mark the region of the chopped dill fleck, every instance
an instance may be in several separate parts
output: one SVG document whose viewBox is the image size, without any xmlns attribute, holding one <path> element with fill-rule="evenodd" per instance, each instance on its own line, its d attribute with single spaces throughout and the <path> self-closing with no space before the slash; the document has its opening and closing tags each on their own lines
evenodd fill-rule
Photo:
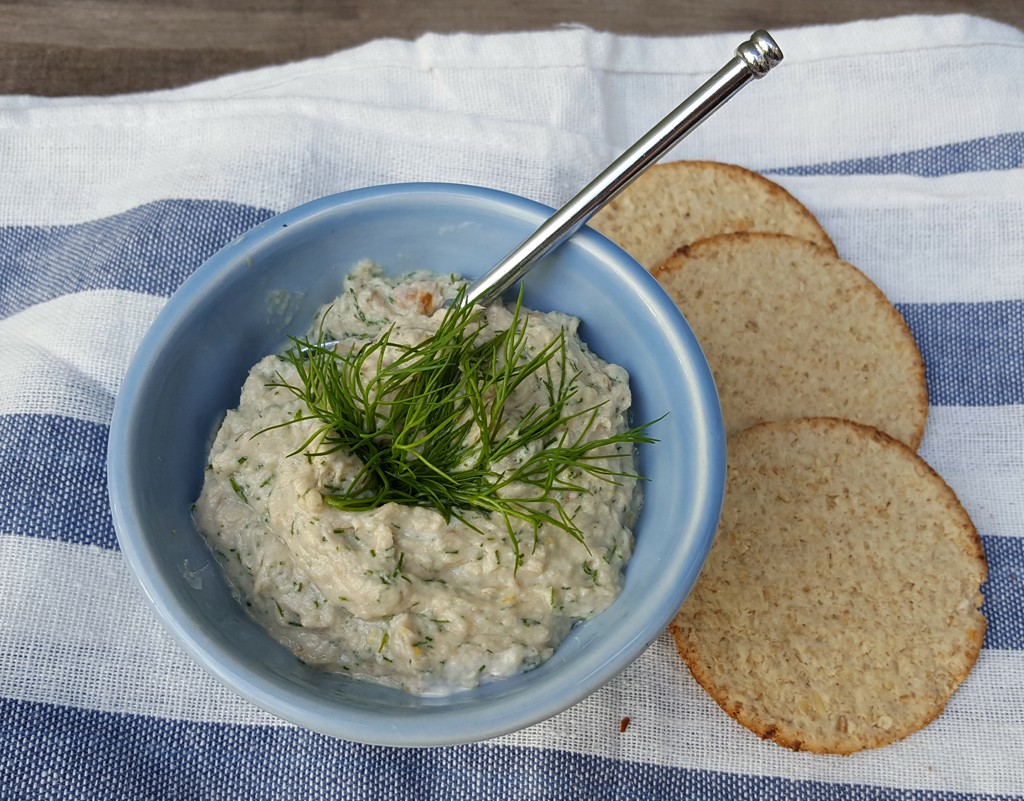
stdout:
<svg viewBox="0 0 1024 801">
<path fill-rule="evenodd" d="M 246 494 L 244 490 L 236 480 L 233 476 L 229 478 L 229 482 L 233 490 L 243 502 L 248 503 L 247 499 Z"/>
<path fill-rule="evenodd" d="M 369 321 L 359 305 L 354 289 L 350 288 L 349 291 L 353 300 L 353 308 L 358 319 L 363 323 L 368 325 Z"/>
</svg>

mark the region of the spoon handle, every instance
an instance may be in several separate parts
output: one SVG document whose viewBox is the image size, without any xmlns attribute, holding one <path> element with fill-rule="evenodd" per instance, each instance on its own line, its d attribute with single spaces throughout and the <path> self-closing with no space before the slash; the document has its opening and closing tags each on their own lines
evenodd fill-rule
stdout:
<svg viewBox="0 0 1024 801">
<path fill-rule="evenodd" d="M 724 67 L 618 158 L 487 273 L 471 285 L 462 302 L 488 304 L 524 275 L 536 261 L 576 232 L 598 211 L 753 78 L 761 78 L 784 58 L 781 50 L 767 31 L 759 30 L 735 50 L 735 55 Z"/>
</svg>

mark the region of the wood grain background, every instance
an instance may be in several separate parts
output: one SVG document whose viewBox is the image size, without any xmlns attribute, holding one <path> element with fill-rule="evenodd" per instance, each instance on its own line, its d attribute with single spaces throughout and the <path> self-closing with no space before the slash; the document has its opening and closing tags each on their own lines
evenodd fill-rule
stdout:
<svg viewBox="0 0 1024 801">
<path fill-rule="evenodd" d="M 487 32 L 546 29 L 565 23 L 576 23 L 611 32 L 652 35 L 679 35 L 723 31 L 746 33 L 760 27 L 769 29 L 916 13 L 974 13 L 1024 28 L 1024 0 L 720 0 L 553 0 L 506 0 L 502 2 L 459 0 L 219 0 L 0 0 L 0 93 L 56 96 L 121 93 L 177 86 L 234 71 L 321 55 L 380 37 L 414 38 L 425 32 Z"/>
</svg>

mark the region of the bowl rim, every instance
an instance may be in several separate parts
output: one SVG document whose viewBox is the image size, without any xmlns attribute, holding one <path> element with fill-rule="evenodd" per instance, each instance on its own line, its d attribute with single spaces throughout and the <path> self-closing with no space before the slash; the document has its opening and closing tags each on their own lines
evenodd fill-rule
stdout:
<svg viewBox="0 0 1024 801">
<path fill-rule="evenodd" d="M 666 569 L 683 578 L 684 589 L 667 582 L 644 603 L 653 613 L 624 638 L 610 657 L 599 648 L 577 655 L 572 671 L 559 671 L 525 706 L 512 697 L 494 703 L 454 706 L 450 722 L 441 711 L 425 715 L 393 710 L 384 726 L 379 712 L 312 702 L 301 688 L 285 688 L 252 670 L 189 618 L 188 610 L 179 603 L 147 542 L 144 523 L 131 500 L 131 430 L 137 422 L 128 401 L 146 381 L 147 366 L 162 347 L 178 316 L 187 310 L 194 299 L 236 265 L 246 252 L 325 212 L 398 198 L 426 202 L 435 197 L 468 200 L 538 225 L 553 212 L 549 206 L 503 191 L 463 184 L 411 182 L 360 188 L 324 196 L 277 214 L 217 251 L 191 274 L 166 303 L 138 345 L 116 398 L 109 435 L 107 459 L 108 492 L 117 540 L 135 582 L 163 627 L 204 670 L 237 694 L 275 716 L 323 734 L 369 744 L 414 747 L 448 745 L 479 741 L 516 731 L 549 718 L 585 698 L 628 667 L 664 631 L 694 582 L 701 565 L 684 567 L 681 555 L 666 555 Z M 690 382 L 700 390 L 692 398 L 705 421 L 698 459 L 703 468 L 702 507 L 695 512 L 698 542 L 705 558 L 714 538 L 724 493 L 725 439 L 719 398 L 702 352 L 678 308 L 647 271 L 617 245 L 586 226 L 571 237 L 574 243 L 629 277 L 644 292 L 645 302 L 671 326 L 664 334 L 694 362 L 708 369 L 703 380 Z"/>
</svg>

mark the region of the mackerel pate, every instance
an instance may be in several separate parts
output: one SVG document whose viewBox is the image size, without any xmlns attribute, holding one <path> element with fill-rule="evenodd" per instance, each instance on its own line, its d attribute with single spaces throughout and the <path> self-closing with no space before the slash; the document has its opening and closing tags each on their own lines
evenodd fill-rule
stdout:
<svg viewBox="0 0 1024 801">
<path fill-rule="evenodd" d="M 363 464 L 349 451 L 318 448 L 318 426 L 304 400 L 286 387 L 301 382 L 294 361 L 272 354 L 254 366 L 242 389 L 238 408 L 228 411 L 214 441 L 193 517 L 222 567 L 237 599 L 270 634 L 308 664 L 424 694 L 446 694 L 535 667 L 550 657 L 574 624 L 607 608 L 619 594 L 633 544 L 631 530 L 640 502 L 631 444 L 619 442 L 595 450 L 590 461 L 613 476 L 570 467 L 562 478 L 575 489 L 557 491 L 543 510 L 557 516 L 559 506 L 568 514 L 583 540 L 548 522 L 538 526 L 479 511 L 443 513 L 433 508 L 391 502 L 357 512 L 336 507 L 324 499 L 353 482 Z M 549 399 L 551 376 L 565 367 L 577 387 L 565 405 L 559 436 L 565 441 L 604 439 L 627 430 L 630 395 L 627 372 L 593 355 L 577 336 L 577 319 L 563 314 L 519 311 L 519 326 L 525 326 L 525 354 L 538 352 L 563 335 L 565 344 L 548 367 L 518 384 L 504 406 L 508 425 Z M 421 272 L 393 279 L 368 262 L 358 265 L 347 279 L 342 296 L 321 311 L 310 332 L 310 341 L 338 341 L 337 352 L 351 352 L 386 335 L 399 346 L 420 344 L 434 334 L 463 281 L 457 277 Z M 508 330 L 516 318 L 515 310 L 496 303 L 480 312 L 484 333 Z M 490 469 L 502 475 L 552 440 L 550 436 L 509 455 Z M 501 490 L 511 497 L 530 493 L 514 484 Z"/>
</svg>

